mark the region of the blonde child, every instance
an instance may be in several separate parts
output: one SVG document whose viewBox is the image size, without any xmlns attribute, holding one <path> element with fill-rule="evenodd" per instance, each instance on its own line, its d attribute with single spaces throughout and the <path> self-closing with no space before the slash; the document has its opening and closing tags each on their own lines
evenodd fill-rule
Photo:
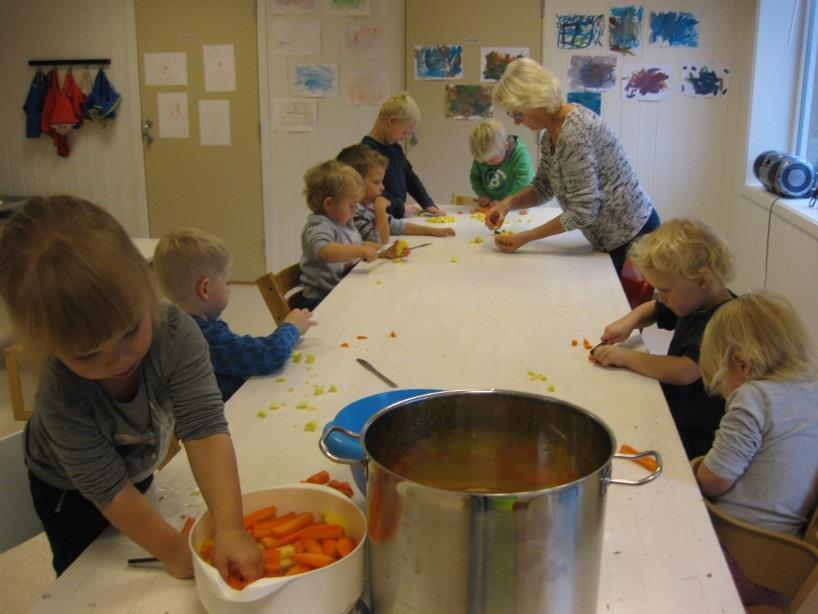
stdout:
<svg viewBox="0 0 818 614">
<path fill-rule="evenodd" d="M 386 157 L 389 162 L 384 179 L 384 197 L 390 201 L 389 212 L 392 216 L 399 219 L 406 215 L 406 198 L 409 193 L 425 211 L 434 215 L 444 215 L 436 206 L 406 157 L 399 142 L 413 133 L 421 118 L 419 109 L 413 98 L 405 91 L 386 100 L 381 107 L 375 122 L 368 135 L 361 141 Z"/>
<path fill-rule="evenodd" d="M 813 347 L 800 320 L 785 299 L 762 292 L 748 294 L 728 302 L 715 314 L 707 326 L 702 342 L 700 366 L 705 387 L 727 399 L 726 412 L 720 423 L 713 445 L 699 466 L 696 477 L 703 493 L 729 514 L 754 525 L 792 535 L 801 534 L 818 502 L 818 456 L 815 452 L 818 439 L 818 375 Z"/>
<path fill-rule="evenodd" d="M 308 207 L 312 212 L 308 217 L 302 233 L 301 281 L 303 288 L 299 307 L 313 310 L 360 259 L 370 263 L 380 256 L 389 259 L 396 257 L 394 245 L 379 255 L 380 243 L 363 241 L 352 221 L 357 204 L 365 196 L 364 183 L 360 175 L 350 166 L 336 160 L 330 160 L 309 169 L 304 176 L 305 185 L 304 192 Z M 401 256 L 407 256 L 409 251 L 404 251 Z"/>
<path fill-rule="evenodd" d="M 28 345 L 43 351 L 44 361 L 32 418 L 26 423 L 24 451 L 34 504 L 52 548 L 54 567 L 59 576 L 110 523 L 161 561 L 175 578 L 192 577 L 192 561 L 185 537 L 153 508 L 144 494 L 175 433 L 183 441 L 194 475 L 216 523 L 213 561 L 224 578 L 229 568 L 249 582 L 261 575 L 264 563 L 254 542 L 243 530 L 239 482 L 234 451 L 203 337 L 191 318 L 176 307 L 158 303 L 149 267 L 115 219 L 98 206 L 69 196 L 34 198 L 7 222 L 0 240 L 0 290 L 15 328 Z"/>
<path fill-rule="evenodd" d="M 382 196 L 384 189 L 383 180 L 389 163 L 387 158 L 367 145 L 360 143 L 345 148 L 339 153 L 336 159 L 354 168 L 362 176 L 365 193 L 357 207 L 352 221 L 364 240 L 380 243 L 388 243 L 391 235 L 424 235 L 442 237 L 455 236 L 454 228 L 446 227 L 434 228 L 397 219 L 388 213 L 389 201 Z"/>
<path fill-rule="evenodd" d="M 516 193 L 530 184 L 534 176 L 534 170 L 525 144 L 519 141 L 516 135 L 509 136 L 503 124 L 493 118 L 481 122 L 472 129 L 469 136 L 469 145 L 473 160 L 470 173 L 470 180 L 472 188 L 477 197 L 478 207 L 485 208 L 493 201 L 497 201 Z"/>
<path fill-rule="evenodd" d="M 161 288 L 167 297 L 193 317 L 208 342 L 212 364 L 223 400 L 227 401 L 249 377 L 256 375 L 269 375 L 284 365 L 301 337 L 314 323 L 308 310 L 294 309 L 287 316 L 284 321 L 272 334 L 262 337 L 234 334 L 219 316 L 228 304 L 232 256 L 226 244 L 219 238 L 203 230 L 188 227 L 172 231 L 161 238 L 154 255 L 154 269 Z"/>
<path fill-rule="evenodd" d="M 602 344 L 591 353 L 591 360 L 604 366 L 624 367 L 641 374 L 659 380 L 688 457 L 693 458 L 708 451 L 724 410 L 723 399 L 711 397 L 704 390 L 698 366 L 700 343 L 706 324 L 717 310 L 734 296 L 726 286 L 733 274 L 733 258 L 726 244 L 704 224 L 693 220 L 678 219 L 667 222 L 651 233 L 645 235 L 631 246 L 630 257 L 646 279 L 657 290 L 657 299 L 640 305 L 622 318 L 608 325 L 601 336 Z M 655 323 L 661 328 L 674 331 L 666 357 L 624 348 L 616 344 L 626 340 L 635 329 L 641 329 Z"/>
</svg>

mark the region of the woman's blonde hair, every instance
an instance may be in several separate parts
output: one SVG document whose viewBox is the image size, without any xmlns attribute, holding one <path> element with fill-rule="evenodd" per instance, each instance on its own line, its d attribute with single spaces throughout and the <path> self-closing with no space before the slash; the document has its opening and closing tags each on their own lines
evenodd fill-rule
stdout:
<svg viewBox="0 0 818 614">
<path fill-rule="evenodd" d="M 87 201 L 68 196 L 34 197 L 8 220 L 0 237 L 0 292 L 6 304 L 10 318 L 18 333 L 25 341 L 46 353 L 81 353 L 95 348 L 134 324 L 141 317 L 146 304 L 150 307 L 154 326 L 159 322 L 161 311 L 150 267 L 118 222 L 104 209 Z"/>
<path fill-rule="evenodd" d="M 361 198 L 364 193 L 364 183 L 360 174 L 349 165 L 333 159 L 310 168 L 304 175 L 305 186 L 304 191 L 308 206 L 313 213 L 323 213 L 323 202 L 328 197 L 336 199 L 359 194 Z"/>
<path fill-rule="evenodd" d="M 169 299 L 178 303 L 183 302 L 194 295 L 198 279 L 224 274 L 232 264 L 232 256 L 225 242 L 215 235 L 195 227 L 183 227 L 165 234 L 160 240 L 155 250 L 154 259 L 154 270 L 161 289 Z"/>
<path fill-rule="evenodd" d="M 728 371 L 731 360 L 738 354 L 751 362 L 750 379 L 789 380 L 816 375 L 816 360 L 813 347 L 800 319 L 786 299 L 766 292 L 753 292 L 731 300 L 720 307 L 707 324 L 701 345 L 699 365 L 704 385 L 711 390 L 717 390 Z"/>
<path fill-rule="evenodd" d="M 385 122 L 391 117 L 395 117 L 402 124 L 408 126 L 417 126 L 421 120 L 421 116 L 420 111 L 413 97 L 408 92 L 404 91 L 387 99 L 381 106 L 377 117 L 378 121 Z"/>
<path fill-rule="evenodd" d="M 550 72 L 535 61 L 529 58 L 518 58 L 508 65 L 501 79 L 494 89 L 493 98 L 494 103 L 510 111 L 522 111 L 542 108 L 549 113 L 557 113 L 564 101 L 559 81 Z"/>
<path fill-rule="evenodd" d="M 469 137 L 469 143 L 470 151 L 474 159 L 480 162 L 484 162 L 497 156 L 504 154 L 507 141 L 507 133 L 505 128 L 502 123 L 494 119 L 489 119 L 479 122 L 471 131 Z"/>
<path fill-rule="evenodd" d="M 643 236 L 633 243 L 629 251 L 629 256 L 640 270 L 649 268 L 661 273 L 668 273 L 690 281 L 695 281 L 705 276 L 709 282 L 725 287 L 734 275 L 734 259 L 726 243 L 706 225 L 698 221 L 689 219 L 673 219 L 664 223 L 656 230 Z"/>
</svg>

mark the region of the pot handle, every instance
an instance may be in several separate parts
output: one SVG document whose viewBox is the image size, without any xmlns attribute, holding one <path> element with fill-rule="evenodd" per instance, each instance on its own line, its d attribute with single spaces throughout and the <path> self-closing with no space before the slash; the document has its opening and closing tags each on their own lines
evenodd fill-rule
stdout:
<svg viewBox="0 0 818 614">
<path fill-rule="evenodd" d="M 654 450 L 647 450 L 632 454 L 616 452 L 613 456 L 620 459 L 634 460 L 647 456 L 651 456 L 655 458 L 658 467 L 647 476 L 638 480 L 631 480 L 607 478 L 608 484 L 615 484 L 633 486 L 640 486 L 655 480 L 662 473 L 663 467 L 663 462 L 660 454 Z"/>
<path fill-rule="evenodd" d="M 360 435 L 343 427 L 334 424 L 325 428 L 319 440 L 319 448 L 326 457 L 335 462 L 344 464 L 353 465 L 362 464 L 362 459 L 343 458 L 336 455 L 331 452 L 327 444 L 326 440 L 330 434 L 336 431 L 342 433 L 351 438 L 358 439 Z"/>
</svg>

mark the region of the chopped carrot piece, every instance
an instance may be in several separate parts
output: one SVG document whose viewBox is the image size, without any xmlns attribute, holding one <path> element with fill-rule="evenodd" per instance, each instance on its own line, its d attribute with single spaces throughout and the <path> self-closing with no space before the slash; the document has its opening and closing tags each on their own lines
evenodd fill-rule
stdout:
<svg viewBox="0 0 818 614">
<path fill-rule="evenodd" d="M 327 470 L 322 470 L 312 475 L 305 480 L 301 481 L 305 483 L 323 484 L 327 484 L 330 480 L 330 475 Z"/>
<path fill-rule="evenodd" d="M 330 480 L 327 485 L 338 490 L 348 496 L 348 497 L 352 497 L 354 493 L 351 486 L 348 482 L 342 482 L 335 480 Z"/>
<path fill-rule="evenodd" d="M 241 579 L 231 574 L 227 578 L 227 584 L 236 590 L 242 590 L 248 584 Z"/>
<path fill-rule="evenodd" d="M 520 212 L 519 210 L 519 215 L 527 215 L 528 213 L 528 211 L 526 210 L 521 210 Z"/>
<path fill-rule="evenodd" d="M 303 538 L 300 540 L 304 547 L 304 551 L 309 553 L 318 554 L 325 554 L 320 542 L 313 538 Z M 300 542 L 296 542 L 297 545 Z M 297 547 L 295 551 L 298 551 Z"/>
<path fill-rule="evenodd" d="M 390 337 L 395 338 L 397 336 L 395 331 L 391 331 L 389 334 Z"/>
<path fill-rule="evenodd" d="M 652 472 L 657 470 L 658 466 L 656 461 L 653 457 L 641 457 L 643 458 L 629 459 L 641 465 Z M 622 444 L 619 449 L 619 453 L 634 454 L 638 453 L 638 450 L 627 444 Z"/>
<path fill-rule="evenodd" d="M 572 347 L 574 347 L 578 346 L 578 340 L 576 339 L 572 339 L 571 344 Z"/>
<path fill-rule="evenodd" d="M 301 553 L 305 552 L 305 545 L 303 539 L 299 539 L 293 543 L 294 551 L 296 553 Z"/>
<path fill-rule="evenodd" d="M 344 342 L 340 344 L 341 349 L 342 348 L 348 348 L 349 346 L 349 344 L 345 342 Z"/>
<path fill-rule="evenodd" d="M 323 554 L 299 553 L 295 553 L 292 557 L 295 562 L 310 566 L 315 568 L 319 567 L 323 567 L 332 563 L 335 562 L 333 558 L 327 555 Z"/>
<path fill-rule="evenodd" d="M 199 551 L 200 556 L 204 559 L 209 559 L 212 552 L 213 544 L 212 540 L 208 540 L 201 545 Z"/>
<path fill-rule="evenodd" d="M 334 539 L 324 539 L 320 542 L 323 553 L 334 558 L 339 558 L 339 553 L 337 544 L 338 540 Z"/>
<path fill-rule="evenodd" d="M 368 339 L 368 336 L 362 335 L 358 335 L 356 338 L 360 340 L 367 339 Z"/>
<path fill-rule="evenodd" d="M 299 563 L 292 566 L 285 572 L 284 576 L 288 576 L 295 575 L 309 571 L 312 569 L 310 566 Z"/>
<path fill-rule="evenodd" d="M 183 536 L 188 536 L 195 522 L 195 518 L 186 516 L 185 521 L 180 531 Z"/>
<path fill-rule="evenodd" d="M 345 531 L 341 525 L 333 524 L 315 524 L 302 529 L 295 533 L 297 538 L 328 539 L 337 539 L 342 537 L 345 535 Z"/>
<path fill-rule="evenodd" d="M 277 511 L 277 506 L 269 506 L 250 513 L 243 518 L 243 524 L 245 528 L 247 528 L 260 521 L 265 520 L 270 517 L 275 515 Z"/>
<path fill-rule="evenodd" d="M 585 339 L 583 339 L 583 346 L 584 348 L 589 350 L 593 347 L 592 345 L 587 338 Z"/>
<path fill-rule="evenodd" d="M 337 541 L 337 549 L 340 556 L 343 557 L 349 554 L 355 548 L 356 544 L 354 539 L 350 537 L 345 536 Z"/>
<path fill-rule="evenodd" d="M 285 523 L 273 528 L 273 534 L 279 537 L 283 537 L 295 532 L 296 531 L 314 523 L 313 515 L 309 512 L 305 512 L 297 515 L 295 518 Z"/>
<path fill-rule="evenodd" d="M 300 539 L 299 533 L 294 533 L 283 537 L 275 541 L 272 546 L 276 548 L 291 544 L 293 544 Z"/>
</svg>

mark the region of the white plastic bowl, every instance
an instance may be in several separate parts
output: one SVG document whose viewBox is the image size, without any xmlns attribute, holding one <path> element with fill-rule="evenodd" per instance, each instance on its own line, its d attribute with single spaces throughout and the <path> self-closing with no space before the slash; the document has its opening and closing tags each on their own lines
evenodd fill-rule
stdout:
<svg viewBox="0 0 818 614">
<path fill-rule="evenodd" d="M 366 524 L 365 516 L 355 503 L 334 489 L 325 486 L 302 483 L 246 493 L 242 497 L 244 515 L 268 506 L 277 505 L 279 513 L 294 512 L 312 512 L 318 520 L 326 510 L 345 517 L 348 527 L 348 535 L 357 541 L 356 548 L 346 556 L 331 565 L 290 577 L 263 578 L 238 591 L 227 585 L 215 568 L 204 561 L 198 554 L 201 544 L 212 537 L 212 517 L 208 511 L 197 520 L 190 533 L 189 544 L 192 551 L 196 586 L 199 597 L 206 610 L 212 614 L 294 612 L 301 614 L 347 614 L 360 596 L 364 588 Z"/>
</svg>

